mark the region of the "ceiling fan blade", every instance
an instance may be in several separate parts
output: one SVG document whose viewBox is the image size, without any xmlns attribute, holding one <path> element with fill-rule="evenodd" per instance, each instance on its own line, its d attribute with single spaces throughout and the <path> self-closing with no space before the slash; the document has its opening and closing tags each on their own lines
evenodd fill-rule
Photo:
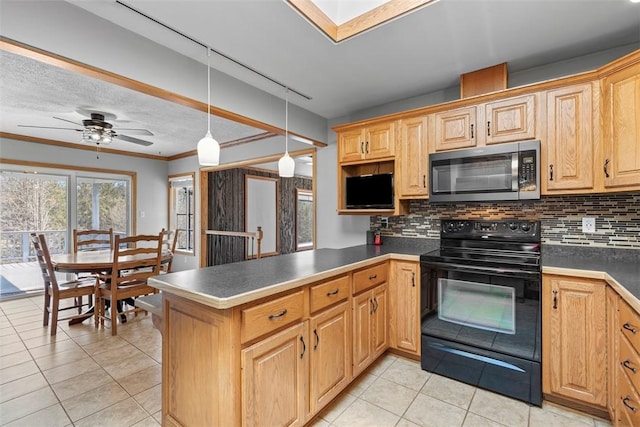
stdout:
<svg viewBox="0 0 640 427">
<path fill-rule="evenodd" d="M 115 138 L 125 141 L 145 146 L 149 146 L 153 144 L 153 142 L 131 137 L 126 135 L 125 135 L 120 134 L 115 136 Z"/>
<path fill-rule="evenodd" d="M 59 120 L 71 123 L 77 126 L 83 126 L 82 123 L 77 123 L 70 120 L 65 119 L 53 116 L 53 118 Z"/>
<path fill-rule="evenodd" d="M 154 134 L 148 130 L 147 129 L 127 128 L 121 128 L 119 127 L 114 129 L 116 132 L 125 131 L 132 134 L 139 135 L 153 136 Z"/>
<path fill-rule="evenodd" d="M 24 125 L 20 125 L 19 123 L 18 127 L 38 128 L 47 129 L 53 129 L 66 130 L 83 131 L 83 129 L 64 128 L 60 127 L 39 126 Z"/>
</svg>

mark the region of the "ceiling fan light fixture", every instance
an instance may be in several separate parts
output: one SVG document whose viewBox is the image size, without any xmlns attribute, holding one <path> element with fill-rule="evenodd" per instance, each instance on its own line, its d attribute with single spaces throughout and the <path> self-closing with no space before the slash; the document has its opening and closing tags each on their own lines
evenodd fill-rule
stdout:
<svg viewBox="0 0 640 427">
<path fill-rule="evenodd" d="M 285 104 L 285 152 L 283 156 L 279 159 L 278 166 L 279 176 L 288 178 L 294 176 L 295 168 L 295 162 L 290 156 L 288 152 L 288 88 L 286 89 Z"/>
<path fill-rule="evenodd" d="M 210 81 L 211 83 L 210 74 L 210 49 L 207 45 L 207 80 L 208 84 L 207 95 L 207 117 L 208 121 L 207 126 L 207 134 L 198 142 L 197 147 L 198 161 L 201 166 L 218 166 L 220 157 L 220 145 L 213 137 L 210 131 L 210 120 L 211 116 L 210 111 Z"/>
</svg>

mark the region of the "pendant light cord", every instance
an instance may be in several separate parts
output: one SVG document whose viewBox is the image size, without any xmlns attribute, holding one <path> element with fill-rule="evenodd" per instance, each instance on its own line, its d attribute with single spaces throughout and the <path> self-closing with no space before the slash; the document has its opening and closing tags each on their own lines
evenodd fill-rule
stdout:
<svg viewBox="0 0 640 427">
<path fill-rule="evenodd" d="M 288 154 L 288 94 L 289 90 L 287 86 L 285 96 L 285 153 Z"/>
<path fill-rule="evenodd" d="M 207 77 L 208 83 L 208 93 L 207 91 L 208 99 L 207 97 L 208 103 L 208 108 L 207 112 L 208 118 L 208 133 L 210 133 L 210 116 L 211 118 L 210 109 L 210 84 L 211 86 L 210 79 L 210 54 L 211 52 L 208 46 L 207 49 L 208 63 L 207 61 L 208 69 Z"/>
</svg>

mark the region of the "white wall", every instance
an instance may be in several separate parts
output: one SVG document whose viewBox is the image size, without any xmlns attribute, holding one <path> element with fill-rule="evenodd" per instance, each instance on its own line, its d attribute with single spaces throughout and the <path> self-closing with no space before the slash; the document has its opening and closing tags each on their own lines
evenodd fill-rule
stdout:
<svg viewBox="0 0 640 427">
<path fill-rule="evenodd" d="M 154 234 L 167 227 L 168 220 L 167 216 L 168 196 L 167 186 L 168 166 L 166 161 L 139 158 L 105 153 L 100 153 L 98 160 L 95 151 L 73 149 L 42 144 L 0 138 L 0 152 L 3 159 L 19 160 L 44 163 L 55 165 L 79 166 L 120 171 L 137 172 L 137 228 L 135 232 L 139 234 L 149 233 Z M 144 218 L 140 217 L 140 212 L 144 212 Z"/>
</svg>

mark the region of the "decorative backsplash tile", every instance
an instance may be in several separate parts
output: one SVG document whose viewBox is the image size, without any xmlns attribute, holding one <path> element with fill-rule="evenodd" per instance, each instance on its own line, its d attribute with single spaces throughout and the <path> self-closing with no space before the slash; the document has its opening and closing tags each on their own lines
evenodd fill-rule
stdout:
<svg viewBox="0 0 640 427">
<path fill-rule="evenodd" d="M 561 196 L 544 196 L 539 200 L 533 201 L 439 204 L 432 204 L 425 200 L 413 200 L 410 204 L 410 211 L 408 215 L 389 217 L 389 225 L 387 229 L 381 229 L 380 216 L 372 216 L 370 220 L 372 230 L 381 230 L 382 236 L 435 238 L 439 238 L 440 220 L 448 218 L 469 219 L 510 219 L 515 218 L 541 221 L 542 240 L 544 244 L 593 246 L 591 247 L 614 247 L 640 249 L 640 192 L 627 193 Z M 582 233 L 582 217 L 591 217 L 596 219 L 596 233 Z"/>
</svg>

